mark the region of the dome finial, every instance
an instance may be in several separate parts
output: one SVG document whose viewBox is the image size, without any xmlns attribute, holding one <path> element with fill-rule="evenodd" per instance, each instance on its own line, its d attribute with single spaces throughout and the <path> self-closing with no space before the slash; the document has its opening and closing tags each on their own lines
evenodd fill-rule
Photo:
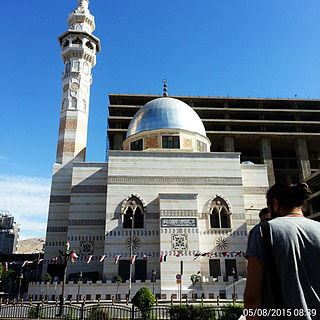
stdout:
<svg viewBox="0 0 320 320">
<path fill-rule="evenodd" d="M 163 81 L 162 79 L 163 85 L 163 96 L 166 97 L 168 96 L 167 89 L 167 81 L 165 78 Z"/>
</svg>

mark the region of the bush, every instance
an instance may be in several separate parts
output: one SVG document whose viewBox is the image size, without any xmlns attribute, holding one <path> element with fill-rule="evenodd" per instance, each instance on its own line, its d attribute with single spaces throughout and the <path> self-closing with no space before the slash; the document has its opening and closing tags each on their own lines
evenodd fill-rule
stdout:
<svg viewBox="0 0 320 320">
<path fill-rule="evenodd" d="M 110 319 L 110 315 L 108 313 L 106 309 L 99 306 L 96 306 L 91 309 L 91 310 L 88 317 L 89 320 L 108 320 Z"/>
<path fill-rule="evenodd" d="M 38 317 L 38 313 L 37 315 L 38 311 L 38 306 L 34 306 L 30 308 L 28 312 L 28 318 L 33 319 L 37 319 Z M 40 309 L 39 314 L 39 318 L 43 318 L 44 316 L 43 312 Z"/>
<path fill-rule="evenodd" d="M 237 320 L 242 315 L 243 311 L 243 305 L 241 304 L 227 304 L 225 307 L 225 311 L 221 319 L 222 320 Z"/>
<path fill-rule="evenodd" d="M 196 306 L 190 305 L 191 306 L 184 305 L 180 305 L 182 306 L 171 306 L 169 311 L 171 320 L 184 320 L 188 319 L 199 320 L 204 320 L 215 319 L 215 312 L 213 307 Z"/>
<path fill-rule="evenodd" d="M 155 298 L 151 291 L 147 288 L 146 287 L 142 287 L 135 295 L 132 299 L 132 304 L 138 308 L 141 312 L 143 319 L 150 319 L 152 314 L 152 310 L 151 310 L 155 302 Z"/>
</svg>

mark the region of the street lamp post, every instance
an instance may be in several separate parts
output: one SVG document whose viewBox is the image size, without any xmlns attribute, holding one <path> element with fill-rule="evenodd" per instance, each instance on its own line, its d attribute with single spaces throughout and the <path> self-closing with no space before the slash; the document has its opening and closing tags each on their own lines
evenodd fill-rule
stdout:
<svg viewBox="0 0 320 320">
<path fill-rule="evenodd" d="M 235 302 L 236 298 L 235 285 L 235 277 L 236 273 L 235 268 L 232 268 L 233 282 L 233 299 Z"/>
<path fill-rule="evenodd" d="M 155 288 L 156 274 L 156 269 L 152 269 L 152 276 L 153 290 L 153 295 L 155 295 Z"/>
<path fill-rule="evenodd" d="M 79 272 L 78 283 L 78 287 L 77 302 L 81 301 L 80 300 L 80 282 L 82 279 L 82 271 Z"/>
<path fill-rule="evenodd" d="M 38 257 L 36 271 L 36 283 L 39 279 L 39 262 L 41 254 L 41 250 L 40 252 L 39 249 L 36 249 L 36 252 L 38 252 Z M 40 280 L 41 282 L 41 277 Z"/>
<path fill-rule="evenodd" d="M 19 275 L 19 285 L 18 296 L 18 300 L 20 300 L 21 292 L 21 285 L 23 277 L 23 275 L 21 272 Z"/>
<path fill-rule="evenodd" d="M 70 246 L 69 242 L 67 241 L 65 245 L 65 250 L 64 254 L 60 249 L 59 251 L 61 257 L 58 258 L 60 258 L 61 261 L 63 256 L 63 278 L 62 287 L 60 299 L 60 309 L 59 314 L 61 317 L 63 310 L 64 298 L 64 294 L 66 279 L 67 267 L 67 263 L 70 256 L 69 252 Z"/>
<path fill-rule="evenodd" d="M 129 202 L 128 208 L 131 208 L 132 212 L 132 221 L 130 237 L 130 256 L 129 275 L 129 285 L 128 300 L 130 300 L 130 297 L 132 285 L 132 264 L 131 262 L 133 250 L 133 236 L 134 222 L 134 218 L 136 210 L 138 207 L 138 206 L 134 200 L 133 200 Z"/>
</svg>

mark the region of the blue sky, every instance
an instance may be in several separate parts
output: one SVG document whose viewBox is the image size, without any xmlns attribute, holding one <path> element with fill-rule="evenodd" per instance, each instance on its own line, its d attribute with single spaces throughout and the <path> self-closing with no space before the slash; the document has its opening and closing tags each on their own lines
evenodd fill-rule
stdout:
<svg viewBox="0 0 320 320">
<path fill-rule="evenodd" d="M 102 52 L 97 55 L 97 64 L 93 71 L 93 83 L 91 90 L 87 161 L 105 161 L 106 122 L 108 101 L 108 93 L 161 94 L 161 79 L 168 79 L 169 95 L 258 97 L 319 98 L 320 4 L 318 0 L 299 1 L 295 0 L 201 0 L 197 1 L 167 0 L 91 0 L 90 9 L 96 20 L 96 30 L 94 34 L 101 39 Z M 76 6 L 77 0 L 37 0 L 25 1 L 3 1 L 1 24 L 2 42 L 0 54 L 2 74 L 0 78 L 0 103 L 1 107 L 0 130 L 1 147 L 0 152 L 0 210 L 8 210 L 22 226 L 21 238 L 44 236 L 50 187 L 50 179 L 56 151 L 62 86 L 61 75 L 63 68 L 57 37 L 67 29 L 67 16 Z"/>
</svg>

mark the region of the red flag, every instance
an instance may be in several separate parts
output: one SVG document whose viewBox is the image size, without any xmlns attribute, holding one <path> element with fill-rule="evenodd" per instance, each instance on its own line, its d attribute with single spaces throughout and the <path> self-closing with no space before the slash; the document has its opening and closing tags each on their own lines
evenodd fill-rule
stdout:
<svg viewBox="0 0 320 320">
<path fill-rule="evenodd" d="M 86 262 L 87 264 L 91 262 L 93 255 L 89 255 Z"/>
<path fill-rule="evenodd" d="M 160 258 L 160 263 L 165 262 L 166 262 L 167 255 L 163 255 L 163 253 Z"/>
<path fill-rule="evenodd" d="M 120 260 L 121 255 L 116 255 L 115 260 L 115 262 L 113 263 L 118 264 L 119 258 Z"/>
<path fill-rule="evenodd" d="M 131 264 L 134 264 L 136 257 L 136 255 L 133 255 L 131 258 Z"/>
<path fill-rule="evenodd" d="M 42 259 L 38 259 L 37 265 L 38 264 L 39 264 L 44 260 Z"/>
<path fill-rule="evenodd" d="M 100 258 L 99 262 L 103 262 L 106 256 L 107 255 L 102 255 Z"/>
<path fill-rule="evenodd" d="M 4 272 L 8 271 L 8 263 L 6 262 L 3 263 L 4 271 Z"/>
<path fill-rule="evenodd" d="M 57 261 L 57 257 L 54 257 L 52 260 L 52 262 L 56 262 Z"/>
<path fill-rule="evenodd" d="M 145 253 L 143 256 L 144 261 L 145 260 L 147 260 L 147 256 L 148 257 Z"/>
<path fill-rule="evenodd" d="M 76 259 L 77 257 L 78 259 L 78 254 L 77 256 L 76 252 L 72 252 L 71 256 Z"/>
</svg>

